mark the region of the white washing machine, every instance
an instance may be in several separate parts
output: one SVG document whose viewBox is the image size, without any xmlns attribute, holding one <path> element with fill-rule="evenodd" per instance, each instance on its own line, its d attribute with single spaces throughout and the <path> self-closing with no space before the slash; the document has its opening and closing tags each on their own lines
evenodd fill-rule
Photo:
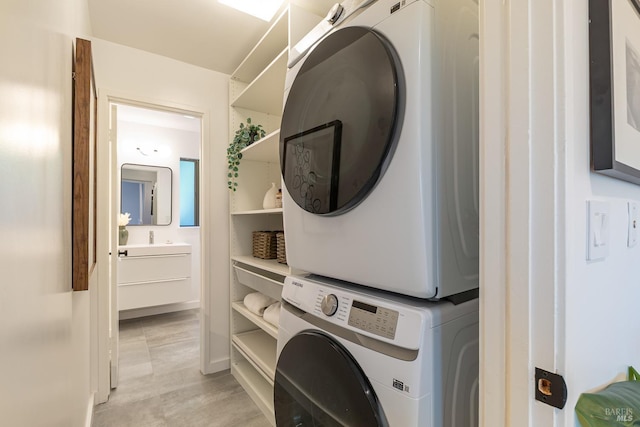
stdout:
<svg viewBox="0 0 640 427">
<path fill-rule="evenodd" d="M 277 427 L 325 426 L 373 427 L 378 426 L 403 427 L 472 427 L 478 425 L 478 356 L 479 352 L 478 299 L 472 299 L 458 304 L 442 301 L 436 303 L 408 297 L 390 296 L 384 292 L 311 277 L 290 276 L 286 279 L 283 290 L 277 351 L 278 355 L 274 388 L 274 402 Z"/>
<path fill-rule="evenodd" d="M 478 213 L 478 0 L 347 0 L 341 10 L 335 7 L 331 22 L 322 22 L 292 52 L 303 52 L 291 58 L 285 88 L 285 105 L 281 126 L 280 149 L 283 184 L 284 223 L 288 264 L 296 269 L 419 298 L 436 299 L 478 288 L 479 217 Z"/>
</svg>

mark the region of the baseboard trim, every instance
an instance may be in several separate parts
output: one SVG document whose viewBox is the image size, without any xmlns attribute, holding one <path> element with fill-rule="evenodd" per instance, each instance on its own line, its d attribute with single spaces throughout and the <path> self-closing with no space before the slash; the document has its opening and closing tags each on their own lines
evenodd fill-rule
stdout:
<svg viewBox="0 0 640 427">
<path fill-rule="evenodd" d="M 92 425 L 93 414 L 95 405 L 95 393 L 91 393 L 89 397 L 88 402 L 86 413 L 85 422 L 85 427 L 91 427 Z"/>
<path fill-rule="evenodd" d="M 230 359 L 228 357 L 220 359 L 211 361 L 207 364 L 205 364 L 205 372 L 202 374 L 211 374 L 222 371 L 230 369 Z"/>
<path fill-rule="evenodd" d="M 200 308 L 200 301 L 190 301 L 190 302 L 170 304 L 158 306 L 126 310 L 119 311 L 119 320 L 126 320 L 135 318 L 155 315 L 178 311 Z"/>
</svg>

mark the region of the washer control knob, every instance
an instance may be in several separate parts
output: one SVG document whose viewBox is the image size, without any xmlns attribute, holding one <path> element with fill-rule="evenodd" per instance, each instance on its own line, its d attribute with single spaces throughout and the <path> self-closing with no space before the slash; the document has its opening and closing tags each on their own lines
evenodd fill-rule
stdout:
<svg viewBox="0 0 640 427">
<path fill-rule="evenodd" d="M 321 309 L 324 314 L 328 316 L 333 316 L 336 312 L 338 308 L 338 301 L 337 297 L 333 294 L 328 294 L 323 297 L 321 304 Z"/>
<path fill-rule="evenodd" d="M 341 16 L 344 10 L 344 8 L 341 4 L 337 3 L 332 6 L 332 7 L 329 11 L 326 17 L 326 21 L 332 24 L 336 23 L 336 22 Z"/>
</svg>

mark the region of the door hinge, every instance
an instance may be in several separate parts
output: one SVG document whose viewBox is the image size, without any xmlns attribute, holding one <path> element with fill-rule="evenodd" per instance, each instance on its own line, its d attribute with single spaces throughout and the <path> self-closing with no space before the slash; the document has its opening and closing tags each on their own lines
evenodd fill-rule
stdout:
<svg viewBox="0 0 640 427">
<path fill-rule="evenodd" d="M 542 402 L 559 409 L 563 409 L 566 403 L 567 397 L 567 388 L 564 378 L 560 375 L 552 373 L 536 367 L 535 370 L 535 399 Z"/>
</svg>

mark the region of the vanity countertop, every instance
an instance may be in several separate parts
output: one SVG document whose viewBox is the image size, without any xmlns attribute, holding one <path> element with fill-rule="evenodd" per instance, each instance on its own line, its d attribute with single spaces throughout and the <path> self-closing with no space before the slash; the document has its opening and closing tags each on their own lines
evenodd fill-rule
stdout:
<svg viewBox="0 0 640 427">
<path fill-rule="evenodd" d="M 118 251 L 121 252 L 126 251 L 126 256 L 148 256 L 163 255 L 184 254 L 191 253 L 191 244 L 183 243 L 157 243 L 153 244 L 140 244 L 124 245 L 118 246 Z"/>
</svg>

